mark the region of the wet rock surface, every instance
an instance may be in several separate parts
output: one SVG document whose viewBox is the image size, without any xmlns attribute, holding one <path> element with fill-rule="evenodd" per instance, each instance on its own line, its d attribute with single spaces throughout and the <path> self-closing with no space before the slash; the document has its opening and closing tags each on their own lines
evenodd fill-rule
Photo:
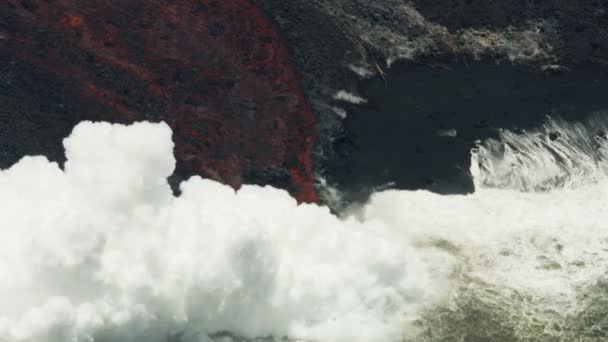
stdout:
<svg viewBox="0 0 608 342">
<path fill-rule="evenodd" d="M 541 20 L 554 22 L 558 28 L 558 36 L 554 43 L 555 53 L 564 64 L 586 63 L 586 62 L 606 64 L 608 55 L 608 10 L 604 1 L 592 0 L 571 1 L 561 0 L 537 1 L 492 1 L 448 0 L 415 0 L 414 2 L 420 13 L 430 20 L 446 26 L 452 29 L 473 28 L 493 28 L 498 29 L 513 26 L 524 25 L 528 22 Z M 445 8 L 439 12 L 438 8 Z"/>
</svg>

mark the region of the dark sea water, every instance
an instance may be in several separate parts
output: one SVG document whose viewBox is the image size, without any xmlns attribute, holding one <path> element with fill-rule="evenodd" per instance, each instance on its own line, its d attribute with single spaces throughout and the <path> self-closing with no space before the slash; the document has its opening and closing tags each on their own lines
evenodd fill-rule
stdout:
<svg viewBox="0 0 608 342">
<path fill-rule="evenodd" d="M 581 67 L 568 71 L 540 72 L 508 63 L 482 62 L 464 62 L 444 64 L 440 62 L 420 64 L 399 61 L 387 71 L 387 80 L 380 77 L 361 81 L 359 93 L 368 103 L 360 105 L 345 105 L 348 115 L 344 122 L 345 132 L 334 140 L 334 146 L 342 158 L 328 161 L 324 166 L 328 180 L 353 198 L 365 198 L 372 188 L 385 187 L 410 190 L 425 189 L 440 193 L 471 193 L 474 188 L 470 170 L 470 151 L 476 141 L 498 136 L 498 129 L 526 130 L 540 126 L 547 115 L 573 121 L 584 120 L 595 113 L 608 109 L 608 71 L 599 67 Z"/>
</svg>

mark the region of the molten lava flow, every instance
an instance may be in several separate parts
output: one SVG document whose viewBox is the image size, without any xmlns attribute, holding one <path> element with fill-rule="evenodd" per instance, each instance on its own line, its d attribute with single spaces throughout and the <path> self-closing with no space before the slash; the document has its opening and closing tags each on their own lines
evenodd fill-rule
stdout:
<svg viewBox="0 0 608 342">
<path fill-rule="evenodd" d="M 237 187 L 244 182 L 256 182 L 256 173 L 277 175 L 261 182 L 280 183 L 301 201 L 317 201 L 312 176 L 312 148 L 315 132 L 314 117 L 299 88 L 299 80 L 289 65 L 287 50 L 272 23 L 249 0 L 179 0 L 168 2 L 161 0 L 138 0 L 134 1 L 100 0 L 75 1 L 9 0 L 0 6 L 1 32 L 4 47 L 1 52 L 31 69 L 70 84 L 71 93 L 65 95 L 82 98 L 80 107 L 69 110 L 82 113 L 85 119 L 124 122 L 139 120 L 165 121 L 173 128 L 179 171 L 187 175 L 200 174 Z"/>
</svg>

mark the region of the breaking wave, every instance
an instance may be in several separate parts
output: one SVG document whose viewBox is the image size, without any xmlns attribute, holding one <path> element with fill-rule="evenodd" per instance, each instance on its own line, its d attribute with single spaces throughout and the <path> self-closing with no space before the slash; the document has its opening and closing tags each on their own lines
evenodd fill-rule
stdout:
<svg viewBox="0 0 608 342">
<path fill-rule="evenodd" d="M 102 341 L 145 341 L 172 342 L 266 340 L 294 341 L 437 342 L 600 341 L 608 338 L 608 231 L 608 183 L 606 179 L 604 124 L 599 119 L 582 124 L 549 119 L 541 129 L 528 132 L 502 131 L 497 139 L 482 142 L 472 153 L 472 170 L 477 188 L 475 194 L 443 196 L 424 191 L 379 191 L 353 216 L 341 219 L 322 206 L 297 204 L 285 191 L 246 185 L 239 191 L 196 176 L 181 184 L 182 195 L 174 198 L 166 179 L 174 170 L 170 129 L 164 124 L 139 123 L 129 126 L 82 122 L 64 142 L 67 160 L 64 171 L 43 157 L 27 157 L 0 175 L 0 341 Z"/>
<path fill-rule="evenodd" d="M 500 130 L 498 139 L 489 139 L 480 144 L 473 152 L 472 171 L 477 188 L 502 188 L 526 191 L 545 191 L 561 189 L 571 189 L 605 180 L 608 173 L 608 123 L 598 115 L 584 122 L 569 122 L 548 117 L 539 130 L 524 131 Z"/>
</svg>

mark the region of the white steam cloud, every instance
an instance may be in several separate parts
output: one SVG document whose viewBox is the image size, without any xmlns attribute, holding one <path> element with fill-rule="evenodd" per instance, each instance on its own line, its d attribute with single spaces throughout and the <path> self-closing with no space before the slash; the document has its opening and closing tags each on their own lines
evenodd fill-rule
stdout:
<svg viewBox="0 0 608 342">
<path fill-rule="evenodd" d="M 171 131 L 165 124 L 140 123 L 128 126 L 86 122 L 78 125 L 64 143 L 67 159 L 64 171 L 43 157 L 26 157 L 11 168 L 0 172 L 0 341 L 167 341 L 173 338 L 182 341 L 205 341 L 215 333 L 226 332 L 247 338 L 273 336 L 332 341 L 390 341 L 401 337 L 404 322 L 432 294 L 429 274 L 412 250 L 405 233 L 378 222 L 341 221 L 325 208 L 314 205 L 298 205 L 285 191 L 246 185 L 237 194 L 229 187 L 195 177 L 181 184 L 182 196 L 175 198 L 165 180 L 174 170 Z"/>
<path fill-rule="evenodd" d="M 608 183 L 604 178 L 603 140 L 588 145 L 590 130 L 563 123 L 548 124 L 547 134 L 560 130 L 546 140 L 542 130 L 520 135 L 505 132 L 499 140 L 483 143 L 473 156 L 473 171 L 479 191 L 472 195 L 442 196 L 423 191 L 385 191 L 374 195 L 356 218 L 339 219 L 322 206 L 297 204 L 285 191 L 248 185 L 238 191 L 197 176 L 181 184 L 182 195 L 174 198 L 165 178 L 173 172 L 171 132 L 167 125 L 143 123 L 127 126 L 82 122 L 64 143 L 68 160 L 64 171 L 42 157 L 27 157 L 0 175 L 0 341 L 86 342 L 207 342 L 259 338 L 295 341 L 428 342 L 463 341 L 593 341 L 607 333 L 603 321 L 608 309 L 595 303 L 608 303 L 608 290 L 601 290 L 608 263 L 608 209 Z M 538 181 L 556 173 L 569 184 Z M 532 184 L 555 184 L 539 193 Z"/>
</svg>

